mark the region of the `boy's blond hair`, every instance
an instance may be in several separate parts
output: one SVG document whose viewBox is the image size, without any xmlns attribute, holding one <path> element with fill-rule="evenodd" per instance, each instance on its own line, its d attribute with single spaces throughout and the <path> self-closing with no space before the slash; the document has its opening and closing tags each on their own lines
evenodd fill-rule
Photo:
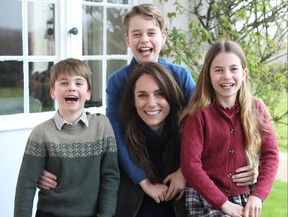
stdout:
<svg viewBox="0 0 288 217">
<path fill-rule="evenodd" d="M 129 23 L 131 19 L 132 18 L 136 16 L 143 16 L 145 19 L 149 20 L 153 20 L 156 26 L 157 26 L 160 28 L 161 32 L 164 32 L 165 30 L 165 21 L 164 16 L 162 12 L 159 8 L 152 4 L 142 4 L 134 6 L 130 11 L 129 11 L 126 13 L 123 19 L 123 21 L 126 31 L 126 35 L 128 35 L 129 29 Z"/>
<path fill-rule="evenodd" d="M 55 83 L 59 77 L 59 76 L 64 74 L 78 76 L 84 77 L 87 82 L 88 88 L 89 91 L 92 88 L 91 81 L 92 74 L 88 65 L 82 61 L 78 59 L 71 58 L 67 58 L 57 63 L 51 68 L 50 79 L 50 87 L 53 88 L 54 88 Z"/>
</svg>

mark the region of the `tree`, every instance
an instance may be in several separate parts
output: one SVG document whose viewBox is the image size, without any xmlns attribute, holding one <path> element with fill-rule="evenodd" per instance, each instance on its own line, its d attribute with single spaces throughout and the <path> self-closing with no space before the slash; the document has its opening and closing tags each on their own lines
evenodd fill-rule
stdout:
<svg viewBox="0 0 288 217">
<path fill-rule="evenodd" d="M 242 47 L 246 55 L 247 59 L 253 92 L 255 95 L 263 100 L 269 109 L 273 120 L 277 123 L 281 123 L 287 125 L 287 111 L 277 112 L 277 107 L 283 94 L 287 94 L 287 83 L 287 0 L 274 1 L 266 0 L 202 0 L 188 1 L 188 8 L 177 0 L 159 0 L 163 4 L 172 2 L 175 7 L 174 11 L 167 14 L 168 19 L 170 23 L 167 41 L 162 51 L 161 55 L 171 58 L 175 63 L 184 64 L 189 67 L 195 80 L 196 80 L 201 68 L 207 47 L 215 41 L 223 39 L 230 39 L 238 42 Z M 188 30 L 184 30 L 172 25 L 172 21 L 178 17 L 184 15 L 190 18 Z"/>
</svg>

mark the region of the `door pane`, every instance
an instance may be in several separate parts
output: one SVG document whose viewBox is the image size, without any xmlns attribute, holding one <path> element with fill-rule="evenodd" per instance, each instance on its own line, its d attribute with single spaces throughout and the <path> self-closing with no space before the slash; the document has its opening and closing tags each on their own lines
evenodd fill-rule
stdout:
<svg viewBox="0 0 288 217">
<path fill-rule="evenodd" d="M 86 102 L 85 107 L 94 106 L 98 107 L 101 106 L 102 106 L 102 61 L 90 60 L 88 61 L 86 61 L 86 62 L 91 70 L 92 74 L 92 96 L 90 101 L 88 102 Z"/>
<path fill-rule="evenodd" d="M 22 55 L 22 30 L 21 5 L 21 1 L 11 0 L 2 0 L 0 3 L 0 55 Z"/>
<path fill-rule="evenodd" d="M 107 25 L 107 50 L 107 54 L 126 54 L 127 52 L 127 47 L 125 41 L 125 30 L 124 26 L 122 22 L 122 17 L 126 10 L 122 9 L 112 8 L 108 8 L 107 11 L 108 18 Z"/>
<path fill-rule="evenodd" d="M 53 62 L 31 62 L 29 65 L 29 99 L 30 111 L 31 113 L 36 112 L 46 111 L 50 111 L 54 110 L 53 105 L 53 101 L 50 96 L 50 70 L 53 65 Z"/>
<path fill-rule="evenodd" d="M 28 2 L 28 27 L 29 55 L 55 55 L 54 24 L 55 17 L 54 16 L 54 4 L 50 4 L 41 2 Z"/>
<path fill-rule="evenodd" d="M 83 6 L 82 17 L 82 21 L 83 27 L 82 25 L 83 33 L 83 40 L 82 44 L 83 48 L 83 55 L 102 55 L 103 53 L 103 7 L 85 6 Z"/>
<path fill-rule="evenodd" d="M 23 62 L 13 61 L 0 61 L 0 115 L 14 114 L 18 113 L 22 113 L 24 112 L 23 85 Z"/>
</svg>

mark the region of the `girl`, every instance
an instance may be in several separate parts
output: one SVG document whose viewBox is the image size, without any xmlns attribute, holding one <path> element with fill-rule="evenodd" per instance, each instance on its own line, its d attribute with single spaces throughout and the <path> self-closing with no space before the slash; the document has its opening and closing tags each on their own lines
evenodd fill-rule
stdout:
<svg viewBox="0 0 288 217">
<path fill-rule="evenodd" d="M 268 196 L 277 172 L 278 164 L 278 148 L 273 129 L 269 120 L 268 114 L 262 102 L 251 95 L 249 89 L 247 65 L 243 51 L 237 43 L 229 41 L 215 43 L 206 54 L 205 60 L 196 85 L 192 100 L 188 106 L 183 112 L 180 122 L 183 126 L 181 149 L 181 167 L 188 186 L 186 190 L 186 208 L 189 216 L 256 216 L 260 216 L 263 200 Z M 232 176 L 239 167 L 247 164 L 259 169 L 259 175 L 254 189 L 251 194 L 248 186 L 237 186 L 232 180 Z"/>
</svg>

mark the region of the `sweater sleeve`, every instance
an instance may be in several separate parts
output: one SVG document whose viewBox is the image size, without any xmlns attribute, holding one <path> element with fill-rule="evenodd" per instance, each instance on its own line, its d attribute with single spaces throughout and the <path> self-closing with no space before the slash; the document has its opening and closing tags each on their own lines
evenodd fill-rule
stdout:
<svg viewBox="0 0 288 217">
<path fill-rule="evenodd" d="M 115 215 L 116 205 L 117 193 L 119 184 L 120 176 L 118 165 L 117 154 L 117 146 L 112 127 L 107 117 L 105 120 L 104 118 L 102 123 L 105 127 L 103 131 L 103 138 L 110 138 L 104 143 L 103 152 L 101 158 L 101 173 L 100 177 L 101 177 L 100 184 L 99 203 L 100 204 L 99 211 L 100 217 L 109 217 Z"/>
<path fill-rule="evenodd" d="M 120 107 L 120 103 L 123 91 L 125 85 L 125 81 L 120 80 L 124 78 L 119 78 L 115 76 L 118 72 L 124 72 L 122 71 L 118 71 L 109 78 L 108 80 L 106 92 L 107 99 L 107 103 L 106 114 L 110 120 L 114 131 L 117 143 L 118 149 L 118 158 L 120 165 L 125 171 L 135 185 L 147 178 L 145 171 L 140 167 L 138 166 L 129 153 L 126 143 L 125 143 L 123 134 L 121 130 L 120 119 L 119 115 Z"/>
<path fill-rule="evenodd" d="M 40 175 L 44 167 L 45 161 L 45 150 L 44 143 L 39 140 L 39 136 L 37 135 L 36 130 L 33 130 L 28 140 L 20 169 L 17 182 L 15 199 L 14 208 L 14 217 L 31 217 L 32 215 L 33 202 L 35 194 L 37 187 L 37 182 Z"/>
<path fill-rule="evenodd" d="M 185 121 L 182 134 L 181 149 L 181 169 L 183 174 L 187 181 L 189 187 L 192 187 L 214 207 L 219 209 L 228 199 L 224 193 L 218 188 L 203 169 L 202 164 L 202 155 L 204 140 L 205 136 L 203 132 L 204 127 L 204 121 L 200 113 L 198 113 L 192 117 L 190 115 Z"/>
<path fill-rule="evenodd" d="M 261 132 L 261 137 L 262 141 L 261 146 L 261 152 L 259 169 L 259 173 L 254 191 L 253 190 L 252 195 L 259 197 L 263 202 L 269 194 L 276 176 L 277 171 L 279 163 L 279 153 L 276 138 L 273 127 L 269 118 L 268 112 L 266 110 L 263 104 L 259 101 L 257 101 L 257 108 L 260 114 L 263 118 L 265 125 Z"/>
</svg>

